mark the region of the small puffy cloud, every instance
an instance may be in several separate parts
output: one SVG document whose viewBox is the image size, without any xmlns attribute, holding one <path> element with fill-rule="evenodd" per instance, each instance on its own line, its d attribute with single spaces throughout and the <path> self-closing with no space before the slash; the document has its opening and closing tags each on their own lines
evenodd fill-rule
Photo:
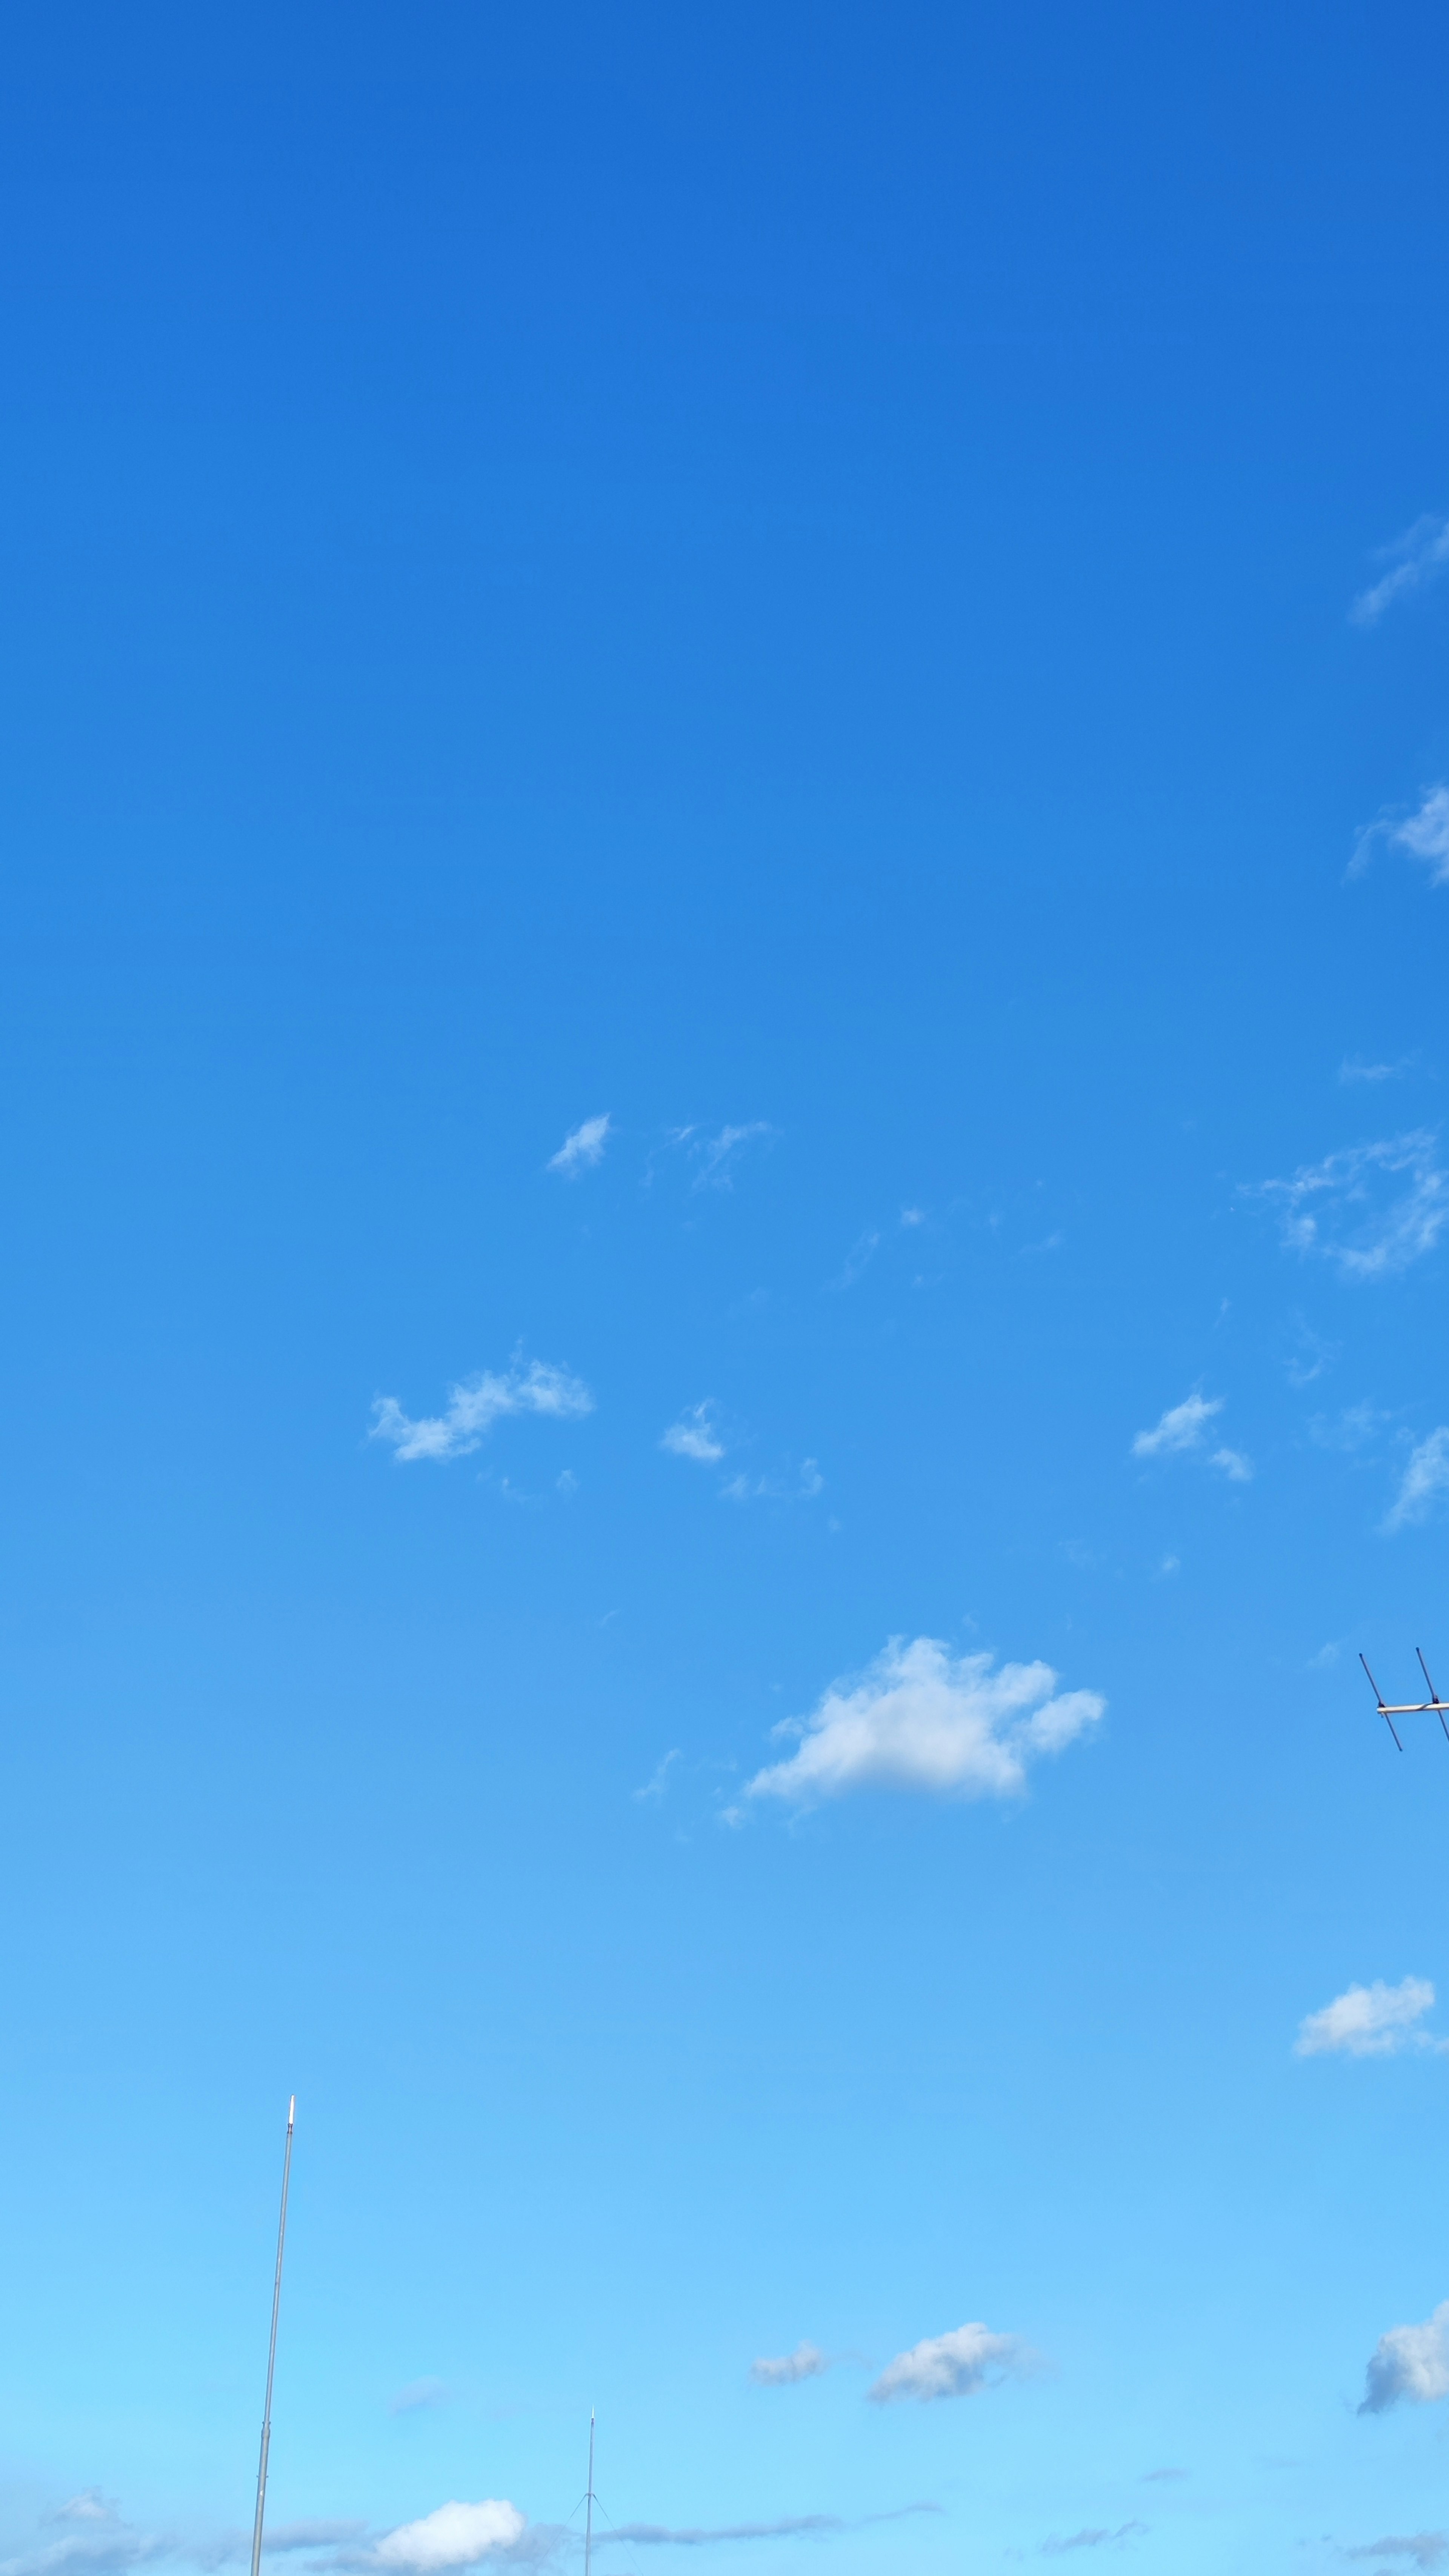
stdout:
<svg viewBox="0 0 1449 2576">
<path fill-rule="evenodd" d="M 685 1411 L 662 1435 L 660 1446 L 672 1454 L 707 1464 L 717 1463 L 727 1452 L 717 1424 L 717 1408 L 711 1399 L 706 1399 Z"/>
<path fill-rule="evenodd" d="M 118 2524 L 120 2520 L 118 2505 L 115 2500 L 106 2498 L 98 2488 L 89 2488 L 70 2498 L 56 2510 L 51 2519 L 55 2521 L 85 2524 Z"/>
<path fill-rule="evenodd" d="M 791 2355 L 758 2358 L 751 2364 L 750 2378 L 757 2385 L 771 2387 L 793 2385 L 826 2372 L 831 2366 L 829 2357 L 807 2340 L 802 2340 Z"/>
<path fill-rule="evenodd" d="M 394 2416 L 441 2406 L 447 2401 L 448 2389 L 443 2381 L 434 2377 L 422 2377 L 411 2382 L 398 2391 L 390 2401 L 388 2411 Z"/>
<path fill-rule="evenodd" d="M 1200 1446 L 1208 1423 L 1223 1409 L 1223 1399 L 1206 1399 L 1197 1390 L 1180 1403 L 1164 1412 L 1155 1426 L 1136 1434 L 1131 1445 L 1133 1457 L 1148 1458 L 1190 1451 Z"/>
<path fill-rule="evenodd" d="M 474 2503 L 450 2501 L 420 2519 L 401 2526 L 380 2538 L 368 2554 L 369 2564 L 380 2569 L 403 2571 L 403 2576 L 437 2576 L 437 2571 L 463 2569 L 516 2549 L 526 2530 L 525 2517 L 510 2501 L 491 2499 Z"/>
<path fill-rule="evenodd" d="M 1415 2027 L 1435 2004 L 1435 1986 L 1426 1979 L 1409 1976 L 1393 1987 L 1380 1980 L 1370 1985 L 1352 1985 L 1329 2004 L 1304 2018 L 1293 2051 L 1299 2057 L 1338 2052 L 1355 2056 L 1380 2056 L 1442 2045 Z"/>
<path fill-rule="evenodd" d="M 908 1642 L 895 1638 L 859 1678 L 834 1682 L 806 1720 L 786 1720 L 774 1733 L 799 1740 L 791 1756 L 762 1770 L 747 1784 L 747 1796 L 806 1804 L 861 1788 L 881 1787 L 965 1798 L 1021 1794 L 1030 1762 L 1061 1750 L 1101 1718 L 1106 1702 L 1090 1690 L 1057 1695 L 1057 1675 L 1046 1663 L 1007 1664 L 994 1672 L 990 1653 L 953 1656 L 945 1643 L 924 1636 Z"/>
<path fill-rule="evenodd" d="M 1255 1193 L 1280 1207 L 1285 1243 L 1302 1254 L 1318 1254 L 1334 1263 L 1346 1280 L 1376 1281 L 1396 1276 L 1431 1249 L 1449 1221 L 1449 1182 L 1437 1163 L 1437 1137 L 1433 1131 L 1422 1129 L 1332 1154 L 1318 1165 L 1301 1167 L 1291 1178 L 1258 1184 Z"/>
<path fill-rule="evenodd" d="M 1423 1520 L 1449 1484 L 1449 1427 L 1440 1426 L 1414 1448 L 1407 1463 L 1398 1494 L 1382 1525 L 1389 1534 Z"/>
<path fill-rule="evenodd" d="M 1426 513 L 1378 556 L 1389 567 L 1355 599 L 1350 613 L 1355 623 L 1374 626 L 1391 604 L 1438 577 L 1449 560 L 1449 519 Z"/>
<path fill-rule="evenodd" d="M 445 1411 L 438 1417 L 409 1418 L 394 1397 L 375 1398 L 369 1437 L 391 1444 L 400 1462 L 424 1459 L 444 1461 L 475 1451 L 497 1418 L 526 1413 L 567 1420 L 591 1412 L 595 1400 L 586 1385 L 562 1366 L 534 1361 L 525 1369 L 516 1364 L 501 1375 L 488 1371 L 451 1387 Z"/>
<path fill-rule="evenodd" d="M 935 2338 L 928 2338 L 894 2358 L 866 2394 L 877 2405 L 908 2401 L 925 2403 L 947 2398 L 970 2396 L 1009 2377 L 1029 2376 L 1041 2367 L 1038 2357 L 1018 2337 L 991 2332 L 982 2322 L 972 2322 Z"/>
<path fill-rule="evenodd" d="M 1225 1446 L 1212 1452 L 1211 1463 L 1234 1482 L 1251 1482 L 1254 1472 L 1252 1462 L 1244 1453 Z"/>
<path fill-rule="evenodd" d="M 611 1130 L 611 1114 L 605 1113 L 586 1120 L 566 1137 L 563 1145 L 549 1160 L 547 1168 L 568 1179 L 577 1179 L 584 1170 L 597 1165 L 603 1157 Z"/>
<path fill-rule="evenodd" d="M 1367 2366 L 1366 2391 L 1359 2414 L 1380 2414 L 1401 2401 L 1426 2404 L 1449 2396 L 1449 2303 L 1443 2303 L 1426 2323 L 1392 2328 L 1381 2337 Z"/>
<path fill-rule="evenodd" d="M 734 1173 L 743 1151 L 752 1144 L 772 1138 L 776 1132 L 768 1120 L 755 1120 L 738 1125 L 725 1125 L 714 1138 L 699 1138 L 690 1147 L 698 1165 L 692 1187 L 728 1189 L 733 1186 Z"/>
</svg>

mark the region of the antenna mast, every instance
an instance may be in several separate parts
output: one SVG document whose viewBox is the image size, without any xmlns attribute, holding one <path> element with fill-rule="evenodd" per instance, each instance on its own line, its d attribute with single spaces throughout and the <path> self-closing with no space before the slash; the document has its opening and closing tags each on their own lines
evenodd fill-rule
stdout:
<svg viewBox="0 0 1449 2576">
<path fill-rule="evenodd" d="M 290 2100 L 286 2136 L 282 2189 L 263 2425 L 262 2429 L 250 2576 L 259 2576 L 269 2449 L 271 2412 L 290 2169 L 295 2115 L 294 2095 Z"/>
<path fill-rule="evenodd" d="M 594 2500 L 593 2484 L 595 2433 L 595 2411 L 591 2409 L 590 2427 L 588 2483 L 586 2502 L 586 2525 L 585 2576 L 590 2576 L 592 2519 L 592 2508 Z M 251 2576 L 257 2576 L 255 2565 Z"/>
</svg>

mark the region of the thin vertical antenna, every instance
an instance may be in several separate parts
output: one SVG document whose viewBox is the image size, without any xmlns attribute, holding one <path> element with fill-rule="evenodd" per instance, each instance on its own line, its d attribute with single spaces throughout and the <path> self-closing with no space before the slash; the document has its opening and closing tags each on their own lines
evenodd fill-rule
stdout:
<svg viewBox="0 0 1449 2576">
<path fill-rule="evenodd" d="M 591 2408 L 589 2451 L 588 2486 L 586 2504 L 586 2529 L 585 2576 L 590 2576 L 592 2518 L 595 2430 L 595 2413 Z M 253 2576 L 257 2573 L 254 2567 Z"/>
<path fill-rule="evenodd" d="M 262 2543 L 270 2432 L 270 2425 L 291 2156 L 295 2115 L 294 2095 L 289 2103 L 269 2349 L 264 2416 L 261 2441 L 256 2506 L 251 2558 L 251 2576 L 259 2576 Z"/>
</svg>

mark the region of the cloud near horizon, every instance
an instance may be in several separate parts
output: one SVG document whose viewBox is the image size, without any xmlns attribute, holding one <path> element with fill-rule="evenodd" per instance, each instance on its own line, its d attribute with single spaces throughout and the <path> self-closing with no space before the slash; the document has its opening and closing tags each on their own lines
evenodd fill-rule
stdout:
<svg viewBox="0 0 1449 2576">
<path fill-rule="evenodd" d="M 1042 2367 L 1039 2356 L 1018 2337 L 994 2333 L 978 2320 L 922 2342 L 893 2358 L 866 2394 L 877 2406 L 904 2401 L 923 2403 L 974 2395 L 1009 2378 L 1035 2376 Z"/>
<path fill-rule="evenodd" d="M 602 1159 L 612 1127 L 611 1113 L 604 1113 L 586 1120 L 566 1137 L 564 1144 L 549 1160 L 546 1168 L 568 1179 L 576 1179 L 586 1169 L 597 1165 Z"/>
<path fill-rule="evenodd" d="M 1449 1222 L 1449 1183 L 1436 1161 L 1437 1132 L 1421 1129 L 1328 1155 L 1319 1165 L 1301 1167 L 1291 1178 L 1258 1184 L 1247 1194 L 1271 1200 L 1281 1208 L 1284 1243 L 1303 1254 L 1318 1254 L 1336 1264 L 1343 1278 L 1372 1282 L 1398 1275 L 1432 1248 Z M 1403 1175 L 1408 1186 L 1395 1192 L 1391 1185 Z"/>
<path fill-rule="evenodd" d="M 526 1413 L 561 1419 L 574 1419 L 594 1410 L 594 1398 L 586 1385 L 562 1366 L 534 1360 L 525 1369 L 516 1364 L 501 1376 L 487 1371 L 451 1387 L 446 1408 L 440 1416 L 412 1419 L 391 1396 L 375 1398 L 369 1438 L 391 1444 L 399 1461 L 446 1461 L 475 1451 L 497 1419 Z"/>
<path fill-rule="evenodd" d="M 1449 2565 L 1449 2534 L 1442 2532 L 1423 2532 L 1413 2535 L 1388 2536 L 1375 2542 L 1350 2548 L 1344 2554 L 1349 2561 L 1402 2559 L 1423 2570 L 1433 2570 Z"/>
<path fill-rule="evenodd" d="M 1449 2301 L 1440 2305 L 1426 2323 L 1391 2328 L 1379 2340 L 1367 2367 L 1365 2396 L 1358 2410 L 1361 2415 L 1383 2413 L 1401 2401 L 1417 2404 L 1434 2402 L 1449 2396 Z"/>
<path fill-rule="evenodd" d="M 1293 2047 L 1297 2056 L 1340 2053 L 1356 2056 L 1385 2056 L 1409 2050 L 1443 2050 L 1449 2044 L 1413 2027 L 1435 2003 L 1435 1988 L 1429 1980 L 1407 1975 L 1396 1987 L 1379 1980 L 1368 1986 L 1353 1985 L 1326 2006 L 1304 2017 Z"/>
<path fill-rule="evenodd" d="M 808 1719 L 784 1721 L 772 1731 L 777 1738 L 798 1738 L 795 1752 L 758 1772 L 746 1785 L 746 1797 L 781 1799 L 801 1806 L 868 1786 L 963 1798 L 1020 1795 L 1030 1762 L 1062 1750 L 1101 1718 L 1107 1702 L 1096 1692 L 1080 1690 L 1057 1696 L 1057 1673 L 1043 1662 L 1005 1665 L 993 1673 L 990 1653 L 954 1656 L 942 1641 L 922 1636 L 910 1641 L 894 1638 L 861 1676 L 831 1684 Z"/>
</svg>

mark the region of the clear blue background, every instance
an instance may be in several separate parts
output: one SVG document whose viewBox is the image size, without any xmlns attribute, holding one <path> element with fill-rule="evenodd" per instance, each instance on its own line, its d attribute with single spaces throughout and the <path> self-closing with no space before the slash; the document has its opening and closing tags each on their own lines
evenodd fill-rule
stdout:
<svg viewBox="0 0 1449 2576">
<path fill-rule="evenodd" d="M 1449 581 L 1355 627 L 1377 548 L 1448 499 L 1446 23 L 1415 0 L 1300 6 L 387 7 L 85 10 L 7 11 L 0 115 L 4 1368 L 0 2525 L 25 2567 L 79 2487 L 193 2551 L 249 2522 L 284 2107 L 300 2096 L 271 2512 L 400 2522 L 454 2497 L 507 2496 L 545 2525 L 574 2507 L 594 2402 L 611 2516 L 699 2527 L 937 2503 L 939 2516 L 709 2552 L 721 2575 L 978 2569 L 1097 2528 L 1161 2571 L 1332 2567 L 1338 2547 L 1449 2524 L 1442 2409 L 1354 2416 L 1375 2338 L 1449 2297 L 1444 2061 L 1294 2061 L 1297 2022 L 1355 1979 L 1448 1976 L 1449 1747 L 1387 1745 L 1353 1655 L 1407 1690 L 1416 1642 L 1449 1666 L 1442 1520 L 1382 1534 L 1408 1446 L 1447 1416 L 1442 1250 L 1376 1285 L 1290 1251 L 1256 1182 L 1442 1116 L 1445 895 L 1393 853 L 1345 883 L 1357 830 L 1449 767 Z M 878 1795 L 721 1825 L 770 1732 L 901 1633 L 1052 1664 L 1110 1711 L 1009 1810 Z M 588 1381 L 586 1421 L 502 1421 L 473 1458 L 403 1466 L 365 1435 L 379 1393 L 420 1414 L 519 1347 Z M 866 2367 L 971 2317 L 1030 2340 L 1053 2374 L 952 2405 L 868 2408 Z M 1201 1382 L 1255 1480 L 1129 1457 L 1131 1438 Z M 733 1426 L 731 1469 L 787 1487 L 816 1459 L 819 1497 L 733 1502 L 659 1436 L 706 1396 Z M 851 2359 L 793 2391 L 750 2387 L 749 2361 L 808 2338 Z M 718 1190 L 668 1131 L 769 1122 Z M 572 1183 L 545 1169 L 569 1129 L 610 1110 L 609 1152 Z M 1344 1059 L 1407 1064 L 1390 1084 L 1343 1083 Z M 1331 1428 L 1361 1402 L 1382 1418 L 1357 1450 Z M 614 2548 L 619 2576 L 692 2558 Z M 388 2412 L 424 2376 L 445 2402 Z"/>
</svg>

